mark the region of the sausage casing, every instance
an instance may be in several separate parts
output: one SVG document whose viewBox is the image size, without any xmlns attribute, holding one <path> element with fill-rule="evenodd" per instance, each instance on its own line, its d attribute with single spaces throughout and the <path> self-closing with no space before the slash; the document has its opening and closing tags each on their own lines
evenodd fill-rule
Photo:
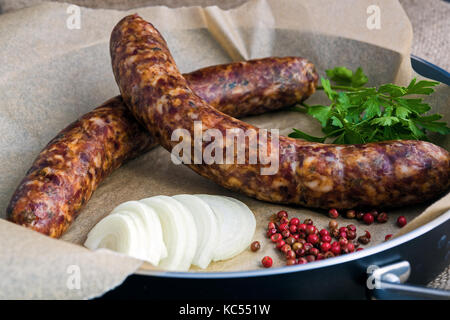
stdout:
<svg viewBox="0 0 450 320">
<path fill-rule="evenodd" d="M 339 208 L 400 206 L 422 202 L 433 198 L 447 190 L 449 186 L 449 152 L 428 142 L 420 141 L 390 141 L 357 145 L 337 145 L 314 143 L 279 136 L 279 170 L 273 175 L 261 175 L 261 168 L 266 166 L 260 163 L 252 164 L 247 156 L 245 163 L 224 164 L 216 163 L 187 164 L 191 169 L 225 187 L 262 200 L 318 208 Z M 259 135 L 261 130 L 220 112 L 196 95 L 178 70 L 165 41 L 153 25 L 136 15 L 123 18 L 115 27 L 111 36 L 110 49 L 114 74 L 124 100 L 134 115 L 158 140 L 163 147 L 170 151 L 179 143 L 170 139 L 174 130 L 182 128 L 194 136 L 195 121 L 202 121 L 202 130 L 215 129 L 225 133 L 228 129 L 239 128 L 245 131 L 253 130 Z M 245 155 L 255 152 L 245 140 Z M 266 147 L 269 151 L 274 137 L 269 134 Z M 224 137 L 224 148 L 232 143 Z M 207 147 L 208 142 L 203 142 L 202 151 Z M 191 149 L 195 150 L 194 140 Z"/>
<path fill-rule="evenodd" d="M 40 153 L 13 195 L 7 210 L 9 220 L 53 237 L 58 237 L 66 230 L 100 183 L 114 170 L 121 166 L 124 162 L 145 152 L 157 145 L 156 139 L 138 123 L 118 96 L 106 102 L 101 106 L 84 115 L 59 133 Z M 308 97 L 314 90 L 318 77 L 313 65 L 305 59 L 294 57 L 268 58 L 204 68 L 185 75 L 197 94 L 222 111 L 235 116 L 258 114 L 298 102 Z M 259 81 L 263 77 L 265 81 Z"/>
</svg>

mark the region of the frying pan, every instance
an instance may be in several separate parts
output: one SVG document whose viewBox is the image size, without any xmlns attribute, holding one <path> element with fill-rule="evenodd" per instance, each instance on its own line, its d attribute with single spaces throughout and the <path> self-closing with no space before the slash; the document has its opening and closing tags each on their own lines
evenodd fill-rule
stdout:
<svg viewBox="0 0 450 320">
<path fill-rule="evenodd" d="M 183 272 L 141 271 L 129 276 L 121 285 L 100 297 L 104 299 L 118 298 L 161 299 L 243 299 L 247 300 L 258 299 L 369 299 L 450 299 L 450 292 L 423 287 L 450 264 L 450 210 L 434 220 L 404 235 L 381 244 L 351 254 L 301 265 L 268 269 L 237 272 L 197 273 Z M 414 71 L 426 77 L 450 85 L 450 73 L 420 58 L 412 56 L 411 61 Z"/>
</svg>

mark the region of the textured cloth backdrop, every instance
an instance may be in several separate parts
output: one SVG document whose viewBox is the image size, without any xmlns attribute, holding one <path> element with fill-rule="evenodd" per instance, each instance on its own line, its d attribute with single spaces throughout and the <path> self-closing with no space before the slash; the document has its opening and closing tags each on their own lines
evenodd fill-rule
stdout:
<svg viewBox="0 0 450 320">
<path fill-rule="evenodd" d="M 450 3 L 442 0 L 399 0 L 410 19 L 413 26 L 414 34 L 412 53 L 433 63 L 447 70 L 450 70 Z M 232 8 L 240 5 L 246 2 L 246 0 L 68 0 L 64 1 L 58 0 L 54 0 L 58 2 L 68 2 L 83 6 L 94 8 L 102 8 L 121 9 L 125 10 L 144 6 L 161 5 L 165 5 L 169 7 L 193 6 L 198 5 L 205 6 L 216 5 L 224 9 Z M 16 10 L 25 7 L 34 5 L 44 0 L 0 0 L 0 13 Z M 450 290 L 450 266 L 428 285 L 431 287 Z"/>
</svg>

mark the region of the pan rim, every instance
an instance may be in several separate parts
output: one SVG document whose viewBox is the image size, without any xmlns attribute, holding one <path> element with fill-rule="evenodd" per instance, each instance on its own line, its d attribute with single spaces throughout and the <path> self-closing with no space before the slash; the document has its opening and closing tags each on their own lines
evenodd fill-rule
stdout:
<svg viewBox="0 0 450 320">
<path fill-rule="evenodd" d="M 324 268 L 361 259 L 393 248 L 416 238 L 432 230 L 438 226 L 450 220 L 450 209 L 431 221 L 405 234 L 395 238 L 387 242 L 382 243 L 358 252 L 329 259 L 314 262 L 306 264 L 287 267 L 283 266 L 269 269 L 259 269 L 239 271 L 215 272 L 207 272 L 201 271 L 197 272 L 171 272 L 160 270 L 144 270 L 138 269 L 135 273 L 136 275 L 169 278 L 198 279 L 222 279 L 241 278 L 269 276 L 299 272 Z"/>
</svg>

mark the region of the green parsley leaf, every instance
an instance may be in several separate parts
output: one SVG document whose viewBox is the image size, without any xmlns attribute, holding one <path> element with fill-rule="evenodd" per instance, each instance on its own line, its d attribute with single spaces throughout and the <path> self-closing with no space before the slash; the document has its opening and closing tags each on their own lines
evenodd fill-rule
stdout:
<svg viewBox="0 0 450 320">
<path fill-rule="evenodd" d="M 450 134 L 450 130 L 445 122 L 440 121 L 442 116 L 438 114 L 424 115 L 432 108 L 420 98 L 407 98 L 408 95 L 428 95 L 432 93 L 438 82 L 424 80 L 418 81 L 414 78 L 407 87 L 398 86 L 393 84 L 385 84 L 378 87 L 364 87 L 369 80 L 360 67 L 354 72 L 344 67 L 340 66 L 333 69 L 325 70 L 329 79 L 321 78 L 321 86 L 318 90 L 323 89 L 330 101 L 329 106 L 323 105 L 309 106 L 303 103 L 303 108 L 296 107 L 290 109 L 309 114 L 320 122 L 325 136 L 321 137 L 315 137 L 296 129 L 288 136 L 316 142 L 324 142 L 328 138 L 332 138 L 332 143 L 339 144 L 356 144 L 397 139 L 419 139 L 426 140 L 428 132 L 436 132 L 443 135 Z"/>
</svg>

